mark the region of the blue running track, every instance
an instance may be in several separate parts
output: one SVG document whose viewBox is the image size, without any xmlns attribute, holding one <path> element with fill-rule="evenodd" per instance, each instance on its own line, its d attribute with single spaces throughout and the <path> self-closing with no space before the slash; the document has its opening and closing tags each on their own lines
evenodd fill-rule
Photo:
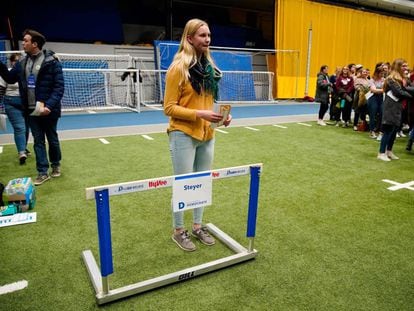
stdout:
<svg viewBox="0 0 414 311">
<path fill-rule="evenodd" d="M 152 110 L 139 113 L 128 112 L 104 113 L 70 114 L 64 114 L 58 123 L 58 131 L 100 128 L 117 127 L 156 124 L 163 124 L 168 123 L 168 119 L 164 114 L 162 110 Z M 232 112 L 233 120 L 249 118 L 274 117 L 300 115 L 315 115 L 316 120 L 319 106 L 317 103 L 293 103 L 291 104 L 279 104 L 265 105 L 243 106 L 236 106 L 232 108 Z M 5 134 L 12 134 L 12 128 L 9 122 Z"/>
</svg>

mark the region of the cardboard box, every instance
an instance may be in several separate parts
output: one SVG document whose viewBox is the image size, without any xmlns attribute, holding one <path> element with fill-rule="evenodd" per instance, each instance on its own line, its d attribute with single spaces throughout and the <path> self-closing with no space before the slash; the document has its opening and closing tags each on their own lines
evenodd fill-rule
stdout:
<svg viewBox="0 0 414 311">
<path fill-rule="evenodd" d="M 15 204 L 19 205 L 22 211 L 29 209 L 33 209 L 35 205 L 36 199 L 35 187 L 31 178 L 29 177 L 25 177 L 21 178 L 10 180 L 4 190 L 3 197 L 4 202 L 6 205 L 11 204 Z"/>
</svg>

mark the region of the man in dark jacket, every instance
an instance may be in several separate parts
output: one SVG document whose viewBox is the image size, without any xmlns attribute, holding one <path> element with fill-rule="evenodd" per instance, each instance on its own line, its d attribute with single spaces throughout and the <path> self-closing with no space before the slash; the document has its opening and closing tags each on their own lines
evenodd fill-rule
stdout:
<svg viewBox="0 0 414 311">
<path fill-rule="evenodd" d="M 37 31 L 28 29 L 23 32 L 23 50 L 26 52 L 26 56 L 20 59 L 10 71 L 7 68 L 4 64 L 0 62 L 0 76 L 8 83 L 13 83 L 18 82 L 23 104 L 29 119 L 29 123 L 34 141 L 34 149 L 36 156 L 36 163 L 38 175 L 34 182 L 38 186 L 51 178 L 49 177 L 59 177 L 61 174 L 60 168 L 61 152 L 59 140 L 57 132 L 57 124 L 58 120 L 61 115 L 61 101 L 64 91 L 64 81 L 61 63 L 52 51 L 42 49 L 45 42 L 45 37 Z M 49 150 L 47 154 L 45 142 L 47 136 Z M 50 176 L 48 172 L 49 164 L 49 159 L 52 170 Z"/>
</svg>

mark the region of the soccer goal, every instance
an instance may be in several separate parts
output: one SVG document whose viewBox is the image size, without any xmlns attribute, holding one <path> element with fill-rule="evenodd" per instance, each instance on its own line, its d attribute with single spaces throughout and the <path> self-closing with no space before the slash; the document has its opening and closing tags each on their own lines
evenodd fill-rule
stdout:
<svg viewBox="0 0 414 311">
<path fill-rule="evenodd" d="M 137 58 L 129 55 L 112 55 L 72 54 L 57 53 L 61 61 L 63 68 L 65 83 L 65 92 L 62 101 L 62 110 L 67 111 L 92 110 L 119 109 L 130 109 L 135 111 L 139 111 L 139 103 L 137 100 L 135 88 L 136 84 L 137 69 Z"/>
<path fill-rule="evenodd" d="M 78 54 L 56 53 L 62 65 L 65 83 L 65 91 L 62 100 L 62 112 L 73 111 L 104 110 L 113 109 L 127 109 L 135 111 L 139 111 L 140 107 L 137 90 L 137 80 L 138 70 L 145 67 L 145 62 L 152 61 L 152 58 L 144 57 L 133 57 L 128 54 L 123 55 L 87 54 Z M 8 64 L 7 58 L 13 53 L 24 54 L 24 51 L 4 51 L 0 53 L 0 60 Z"/>
</svg>

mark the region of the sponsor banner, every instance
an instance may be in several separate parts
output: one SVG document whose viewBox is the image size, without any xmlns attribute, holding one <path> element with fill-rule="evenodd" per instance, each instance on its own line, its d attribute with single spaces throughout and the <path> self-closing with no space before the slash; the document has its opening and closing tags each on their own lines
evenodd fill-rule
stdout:
<svg viewBox="0 0 414 311">
<path fill-rule="evenodd" d="M 172 183 L 172 178 L 161 178 L 157 179 L 144 180 L 130 183 L 114 185 L 109 187 L 109 195 L 119 195 L 129 193 L 149 190 L 167 187 L 170 187 Z"/>
<path fill-rule="evenodd" d="M 241 167 L 227 168 L 225 169 L 213 170 L 211 174 L 213 179 L 219 179 L 229 177 L 235 177 L 239 176 L 246 175 L 250 174 L 250 167 L 248 166 L 245 166 Z"/>
<path fill-rule="evenodd" d="M 177 176 L 174 180 L 173 185 L 173 212 L 177 212 L 207 206 L 212 204 L 212 179 L 211 172 L 204 173 L 181 176 Z"/>
<path fill-rule="evenodd" d="M 164 179 L 158 179 L 156 180 L 152 180 L 148 181 L 148 189 L 153 189 L 165 187 L 170 186 L 169 181 L 170 180 Z"/>
<path fill-rule="evenodd" d="M 133 181 L 129 182 L 86 188 L 86 200 L 95 199 L 95 191 L 103 190 L 104 189 L 108 189 L 110 196 L 115 195 L 128 194 L 128 193 L 144 191 L 151 190 L 168 187 L 172 187 L 176 176 L 167 176 L 165 177 L 161 177 L 137 181 Z M 250 168 L 253 166 L 257 166 L 262 167 L 261 163 L 256 164 L 252 164 L 243 166 L 232 167 L 212 170 L 207 172 L 201 172 L 197 174 L 206 173 L 211 174 L 211 179 L 219 179 L 232 177 L 236 177 L 250 174 Z"/>
<path fill-rule="evenodd" d="M 18 213 L 13 215 L 0 217 L 0 227 L 4 227 L 23 224 L 36 222 L 37 220 L 37 213 L 35 212 L 26 212 L 24 213 Z"/>
<path fill-rule="evenodd" d="M 228 169 L 225 170 L 223 175 L 227 177 L 233 177 L 238 176 L 245 175 L 250 173 L 250 167 L 238 167 L 234 168 Z"/>
<path fill-rule="evenodd" d="M 132 184 L 126 184 L 115 186 L 109 189 L 109 194 L 112 195 L 119 195 L 121 194 L 135 192 L 144 190 L 144 183 L 134 183 Z"/>
</svg>

